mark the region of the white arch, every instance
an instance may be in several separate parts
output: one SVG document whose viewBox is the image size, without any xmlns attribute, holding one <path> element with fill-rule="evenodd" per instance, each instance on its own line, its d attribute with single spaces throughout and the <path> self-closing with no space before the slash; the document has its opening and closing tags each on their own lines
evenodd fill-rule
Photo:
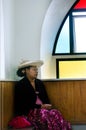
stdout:
<svg viewBox="0 0 86 130">
<path fill-rule="evenodd" d="M 53 66 L 55 66 L 55 65 L 55 61 L 56 61 L 54 57 L 52 57 L 52 53 L 53 43 L 55 39 L 56 34 L 59 29 L 60 26 L 64 18 L 72 6 L 77 0 L 52 0 L 52 1 L 49 7 L 45 16 L 45 17 L 42 28 L 41 37 L 40 53 L 40 60 L 41 58 L 44 62 L 44 64 L 42 68 L 41 77 L 44 78 L 50 79 L 51 78 L 56 78 L 56 69 L 55 67 L 53 69 Z"/>
</svg>

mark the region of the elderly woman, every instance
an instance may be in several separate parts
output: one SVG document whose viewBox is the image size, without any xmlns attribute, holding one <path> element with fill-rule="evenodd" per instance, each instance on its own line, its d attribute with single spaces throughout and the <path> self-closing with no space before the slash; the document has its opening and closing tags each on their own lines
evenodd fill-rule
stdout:
<svg viewBox="0 0 86 130">
<path fill-rule="evenodd" d="M 69 122 L 65 121 L 61 114 L 58 110 L 54 109 L 52 109 L 52 105 L 51 105 L 45 89 L 45 87 L 42 81 L 38 79 L 37 80 L 38 71 L 38 67 L 39 67 L 44 64 L 43 63 L 42 61 L 27 61 L 23 62 L 18 66 L 17 75 L 21 77 L 24 77 L 19 81 L 18 81 L 15 87 L 15 103 L 14 108 L 15 112 L 15 116 L 25 116 L 28 121 L 34 126 L 36 130 L 71 130 L 71 127 Z"/>
</svg>

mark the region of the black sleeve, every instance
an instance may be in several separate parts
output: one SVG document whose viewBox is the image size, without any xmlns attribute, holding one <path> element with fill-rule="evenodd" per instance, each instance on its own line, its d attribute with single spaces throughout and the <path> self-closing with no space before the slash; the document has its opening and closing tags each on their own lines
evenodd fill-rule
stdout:
<svg viewBox="0 0 86 130">
<path fill-rule="evenodd" d="M 15 85 L 15 89 L 14 89 L 14 113 L 16 117 L 17 115 L 27 115 L 29 111 L 30 108 L 29 107 L 30 107 L 30 103 L 29 102 L 31 102 L 29 101 L 29 98 L 27 98 L 24 91 L 24 87 L 22 87 L 22 85 L 20 83 L 18 83 Z M 28 105 L 29 104 L 29 105 Z"/>
<path fill-rule="evenodd" d="M 22 93 L 20 85 L 18 83 L 15 85 L 14 92 L 14 114 L 17 115 L 23 115 L 22 111 L 23 111 L 22 101 L 23 97 L 22 99 Z"/>
</svg>

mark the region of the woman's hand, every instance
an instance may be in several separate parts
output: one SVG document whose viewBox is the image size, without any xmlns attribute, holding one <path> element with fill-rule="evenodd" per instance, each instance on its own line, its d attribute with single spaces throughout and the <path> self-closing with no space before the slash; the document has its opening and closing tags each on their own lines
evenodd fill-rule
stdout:
<svg viewBox="0 0 86 130">
<path fill-rule="evenodd" d="M 50 104 L 43 104 L 42 103 L 41 108 L 47 109 L 51 109 L 52 105 Z"/>
</svg>

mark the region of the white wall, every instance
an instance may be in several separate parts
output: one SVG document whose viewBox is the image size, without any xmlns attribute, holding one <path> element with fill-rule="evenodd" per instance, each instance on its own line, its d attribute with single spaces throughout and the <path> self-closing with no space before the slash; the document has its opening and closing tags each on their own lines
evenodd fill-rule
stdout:
<svg viewBox="0 0 86 130">
<path fill-rule="evenodd" d="M 24 59 L 33 60 L 40 59 L 40 45 L 41 31 L 42 25 L 46 11 L 51 1 L 52 0 L 43 0 L 39 1 L 41 0 L 36 0 L 36 2 L 33 0 L 16 0 L 15 6 L 16 4 L 15 11 L 15 16 L 16 16 L 15 18 L 16 22 L 15 20 L 16 25 L 15 28 L 16 26 L 15 34 L 16 32 L 15 37 L 16 35 L 15 48 L 16 52 L 15 57 L 15 66 L 21 62 L 21 60 L 26 60 Z"/>
<path fill-rule="evenodd" d="M 18 65 L 21 60 L 25 60 L 27 59 L 29 60 L 40 59 L 40 38 L 42 25 L 45 14 L 48 7 L 51 1 L 52 0 L 36 0 L 36 2 L 33 0 L 3 0 L 4 16 L 4 25 L 5 31 L 4 29 L 5 35 L 4 33 L 5 43 L 5 58 L 6 76 L 6 80 L 14 80 L 18 78 L 17 76 L 16 78 L 16 70 Z"/>
<path fill-rule="evenodd" d="M 55 36 L 56 32 L 58 29 L 65 14 L 63 10 L 60 10 L 63 6 L 65 11 L 66 10 L 67 11 L 68 10 L 74 2 L 76 0 L 66 0 L 68 1 L 60 0 L 35 0 L 37 1 L 31 0 L 3 0 L 4 2 L 4 14 L 5 24 L 4 22 L 5 28 L 5 48 L 6 74 L 6 79 L 16 80 L 18 77 L 16 77 L 16 68 L 19 63 L 22 60 L 28 59 L 29 60 L 40 59 L 44 60 L 45 63 L 42 68 L 43 69 L 41 78 L 55 78 L 55 60 L 52 56 L 52 51 L 53 43 Z M 59 15 L 60 13 L 62 17 L 61 16 L 59 20 Z M 58 12 L 58 7 L 59 8 L 59 14 Z M 59 6 L 58 4 L 59 2 Z M 56 7 L 55 5 L 56 3 Z M 54 68 L 53 66 L 54 64 Z"/>
<path fill-rule="evenodd" d="M 4 24 L 3 22 L 4 26 L 4 38 L 5 52 L 5 79 L 12 79 L 14 74 L 13 70 L 14 60 L 14 52 L 13 48 L 14 50 L 15 37 L 15 33 L 14 28 L 15 28 L 14 13 L 14 9 L 15 7 L 14 0 L 2 0 L 3 4 L 3 18 Z"/>
</svg>

